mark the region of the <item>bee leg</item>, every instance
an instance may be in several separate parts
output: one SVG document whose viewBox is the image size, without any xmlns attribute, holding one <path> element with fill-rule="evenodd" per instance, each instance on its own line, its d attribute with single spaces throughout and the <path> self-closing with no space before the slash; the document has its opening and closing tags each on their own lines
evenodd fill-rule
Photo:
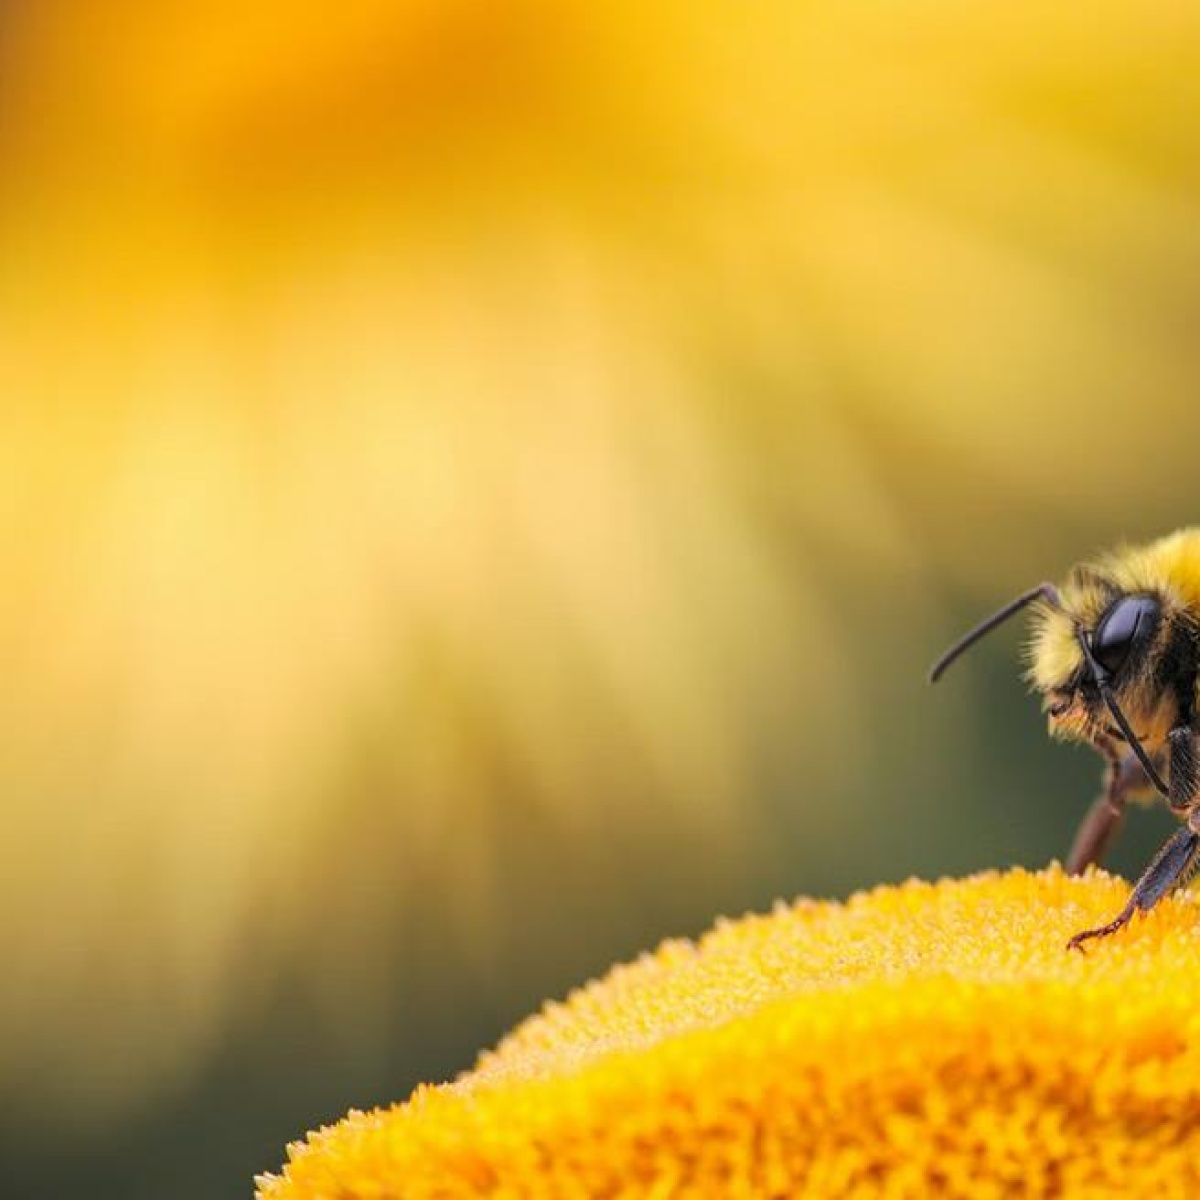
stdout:
<svg viewBox="0 0 1200 1200">
<path fill-rule="evenodd" d="M 1067 944 L 1067 949 L 1080 949 L 1084 941 L 1110 935 L 1123 927 L 1137 911 L 1147 912 L 1174 887 L 1183 881 L 1200 851 L 1200 836 L 1189 824 L 1178 829 L 1159 851 L 1136 883 L 1124 909 L 1108 924 L 1076 934 Z"/>
<path fill-rule="evenodd" d="M 1168 733 L 1169 755 L 1169 778 L 1168 782 L 1169 802 L 1172 810 L 1179 812 L 1188 809 L 1200 784 L 1200 756 L 1197 752 L 1196 734 L 1189 725 L 1180 725 Z"/>
<path fill-rule="evenodd" d="M 1081 874 L 1088 866 L 1100 863 L 1122 821 L 1127 800 L 1130 794 L 1149 786 L 1144 770 L 1134 754 L 1128 753 L 1122 756 L 1115 754 L 1109 758 L 1104 790 L 1092 805 L 1076 833 L 1066 863 L 1066 871 L 1072 875 Z"/>
</svg>

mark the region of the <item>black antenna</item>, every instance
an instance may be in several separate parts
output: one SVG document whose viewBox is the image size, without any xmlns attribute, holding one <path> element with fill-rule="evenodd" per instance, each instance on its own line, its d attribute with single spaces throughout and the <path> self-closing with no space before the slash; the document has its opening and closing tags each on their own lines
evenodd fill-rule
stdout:
<svg viewBox="0 0 1200 1200">
<path fill-rule="evenodd" d="M 975 627 L 947 649 L 931 668 L 928 677 L 930 683 L 935 683 L 949 666 L 968 649 L 994 629 L 1018 612 L 1039 599 L 1056 608 L 1062 608 L 1059 594 L 1054 584 L 1043 582 L 1019 596 Z"/>
<path fill-rule="evenodd" d="M 1142 766 L 1149 780 L 1159 793 L 1170 802 L 1171 798 L 1167 787 L 1157 772 L 1151 760 L 1123 714 L 1110 687 L 1107 674 L 1094 657 L 1088 640 L 1083 630 L 1079 629 L 1077 635 L 1085 661 L 1101 695 L 1123 736 Z"/>
</svg>

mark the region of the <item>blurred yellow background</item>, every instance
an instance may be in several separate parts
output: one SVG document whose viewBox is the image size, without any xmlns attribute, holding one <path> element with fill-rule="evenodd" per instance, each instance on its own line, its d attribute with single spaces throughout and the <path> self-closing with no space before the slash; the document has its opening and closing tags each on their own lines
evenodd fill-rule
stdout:
<svg viewBox="0 0 1200 1200">
<path fill-rule="evenodd" d="M 0 5 L 0 661 L 0 905 L 0 1192 L 7 1196 L 240 1197 L 303 1129 L 461 1070 L 515 1018 L 621 956 L 774 898 L 1061 855 L 1098 774 L 1088 756 L 1049 747 L 1017 677 L 1015 632 L 987 647 L 937 694 L 923 690 L 924 664 L 972 618 L 1099 547 L 1195 521 L 1200 372 L 1200 14 L 1182 6 L 892 3 L 846 5 L 427 0 L 249 5 L 43 0 Z M 1130 870 L 1161 828 L 1162 814 L 1140 818 L 1115 861 Z"/>
</svg>

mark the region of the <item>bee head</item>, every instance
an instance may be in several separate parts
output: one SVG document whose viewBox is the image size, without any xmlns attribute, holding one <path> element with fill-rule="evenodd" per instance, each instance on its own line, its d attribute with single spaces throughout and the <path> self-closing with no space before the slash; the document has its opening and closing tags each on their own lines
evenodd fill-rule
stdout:
<svg viewBox="0 0 1200 1200">
<path fill-rule="evenodd" d="M 1123 593 L 1111 590 L 1099 596 L 1067 592 L 1061 608 L 1038 612 L 1029 651 L 1031 683 L 1042 695 L 1053 735 L 1077 740 L 1131 742 L 1130 726 L 1140 744 L 1155 750 L 1170 730 L 1174 717 L 1174 692 L 1164 667 L 1172 641 L 1172 619 L 1161 598 L 1151 593 Z"/>
<path fill-rule="evenodd" d="M 1029 652 L 1029 679 L 1043 698 L 1053 735 L 1102 745 L 1125 741 L 1141 763 L 1151 783 L 1166 796 L 1167 790 L 1151 759 L 1165 738 L 1175 714 L 1175 689 L 1170 685 L 1178 670 L 1170 661 L 1177 644 L 1171 615 L 1162 597 L 1150 592 L 1125 592 L 1089 572 L 1075 572 L 1062 592 L 1051 584 L 1041 584 L 1016 598 L 949 648 L 929 673 L 932 682 L 964 651 L 1018 611 L 1033 605 L 1035 621 Z"/>
</svg>

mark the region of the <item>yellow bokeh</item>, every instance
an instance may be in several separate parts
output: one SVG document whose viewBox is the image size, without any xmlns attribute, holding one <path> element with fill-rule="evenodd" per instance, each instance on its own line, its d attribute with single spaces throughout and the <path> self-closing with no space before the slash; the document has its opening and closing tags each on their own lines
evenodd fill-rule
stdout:
<svg viewBox="0 0 1200 1200">
<path fill-rule="evenodd" d="M 256 5 L 44 2 L 0 14 L 0 493 L 3 806 L 0 1077 L 42 1103 L 97 1121 L 183 1085 L 234 1021 L 289 970 L 300 971 L 331 1026 L 359 990 L 384 1011 L 405 963 L 405 913 L 486 959 L 507 929 L 500 846 L 519 798 L 527 826 L 580 848 L 545 895 L 577 878 L 603 895 L 629 842 L 671 846 L 685 831 L 753 870 L 767 760 L 801 778 L 798 844 L 814 861 L 829 848 L 829 809 L 870 814 L 881 779 L 866 746 L 905 742 L 874 695 L 902 649 L 940 636 L 938 585 L 1011 593 L 1108 541 L 1183 524 L 1199 424 L 1195 349 L 1197 14 L 1114 2 L 1052 13 L 1037 5 L 575 4 L 554 0 Z M 337 904 L 363 909 L 352 943 L 338 936 Z M 945 716 L 946 745 L 967 718 Z"/>
</svg>

